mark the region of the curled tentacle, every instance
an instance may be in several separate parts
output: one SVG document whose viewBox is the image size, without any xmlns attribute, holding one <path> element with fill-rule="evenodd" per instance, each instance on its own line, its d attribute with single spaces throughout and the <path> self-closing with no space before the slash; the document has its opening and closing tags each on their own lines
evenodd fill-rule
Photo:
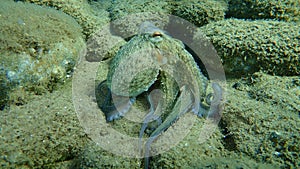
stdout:
<svg viewBox="0 0 300 169">
<path fill-rule="evenodd" d="M 221 117 L 221 112 L 223 108 L 222 102 L 223 100 L 223 90 L 221 86 L 217 83 L 212 83 L 212 87 L 214 91 L 213 98 L 210 105 L 210 110 L 209 110 L 207 118 L 215 121 L 219 121 Z"/>
<path fill-rule="evenodd" d="M 214 91 L 214 93 L 210 93 L 206 96 L 205 101 L 209 106 L 206 105 L 202 103 L 200 103 L 200 108 L 198 113 L 194 112 L 194 113 L 198 115 L 198 117 L 203 117 L 212 118 L 210 119 L 219 118 L 216 116 L 220 116 L 221 108 L 221 102 L 223 99 L 223 91 L 220 85 L 216 83 L 212 83 L 212 87 Z"/>
<path fill-rule="evenodd" d="M 149 138 L 146 143 L 145 152 L 145 163 L 144 168 L 147 169 L 149 166 L 149 158 L 151 149 L 151 145 L 154 140 L 164 131 L 168 129 L 178 118 L 187 112 L 191 110 L 192 110 L 193 106 L 194 99 L 191 91 L 187 86 L 183 86 L 180 90 L 181 91 L 179 96 L 172 110 L 172 111 L 162 123 L 162 124 L 157 127 L 151 134 Z"/>
<path fill-rule="evenodd" d="M 141 140 L 145 131 L 148 126 L 148 125 L 151 120 L 156 120 L 156 121 L 159 125 L 161 122 L 160 116 L 159 114 L 155 114 L 155 112 L 161 113 L 160 110 L 160 105 L 161 99 L 160 99 L 162 96 L 161 91 L 156 89 L 156 90 L 151 91 L 151 92 L 148 96 L 148 101 L 150 105 L 150 109 L 149 112 L 144 119 L 143 124 L 140 131 L 139 136 L 139 151 L 141 155 Z"/>
<path fill-rule="evenodd" d="M 205 101 L 208 105 L 211 105 L 212 100 L 214 96 L 214 94 L 212 93 L 210 93 L 206 96 Z"/>
<path fill-rule="evenodd" d="M 96 96 L 98 107 L 104 112 L 106 119 L 107 122 L 109 122 L 120 118 L 124 116 L 126 112 L 128 112 L 130 108 L 135 101 L 135 98 L 132 98 L 119 96 L 112 94 L 106 83 L 106 81 L 102 81 L 97 87 L 96 92 Z"/>
</svg>

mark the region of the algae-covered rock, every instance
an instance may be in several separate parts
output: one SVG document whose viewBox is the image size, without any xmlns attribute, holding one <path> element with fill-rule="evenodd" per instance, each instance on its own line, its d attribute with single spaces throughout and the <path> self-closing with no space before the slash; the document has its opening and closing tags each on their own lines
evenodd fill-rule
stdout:
<svg viewBox="0 0 300 169">
<path fill-rule="evenodd" d="M 225 107 L 222 118 L 221 125 L 224 130 L 224 146 L 228 149 L 237 153 L 241 153 L 259 162 L 270 163 L 282 168 L 297 168 L 299 165 L 299 153 L 300 149 L 299 145 L 300 137 L 299 133 L 300 123 L 299 115 L 300 109 L 300 87 L 300 79 L 296 76 L 287 77 L 273 76 L 259 72 L 246 79 L 240 80 L 228 80 L 230 88 L 228 88 L 227 101 L 228 103 Z"/>
<path fill-rule="evenodd" d="M 1 3 L 0 12 L 1 21 L 0 24 L 0 40 L 1 44 L 0 49 L 1 63 L 0 67 L 1 87 L 1 105 L 5 102 L 6 95 L 10 89 L 17 88 L 21 88 L 39 94 L 46 91 L 52 91 L 57 83 L 63 83 L 66 79 L 72 75 L 73 69 L 80 54 L 85 45 L 80 27 L 74 19 L 63 13 L 53 9 L 41 7 L 36 5 L 18 2 L 6 1 Z"/>
<path fill-rule="evenodd" d="M 205 132 L 213 132 L 212 136 L 203 142 L 199 141 L 201 130 L 203 131 L 203 126 L 205 123 L 205 118 L 195 118 L 193 114 L 189 113 L 182 117 L 186 119 L 193 118 L 195 119 L 194 123 L 186 123 L 186 120 L 175 122 L 180 124 L 174 125 L 169 129 L 173 131 L 164 134 L 168 134 L 162 139 L 159 138 L 155 141 L 154 146 L 159 152 L 159 145 L 164 145 L 169 148 L 169 140 L 180 135 L 186 135 L 186 137 L 176 145 L 169 150 L 156 156 L 151 157 L 149 168 L 204 168 L 208 167 L 217 168 L 223 168 L 230 165 L 233 168 L 249 168 L 254 167 L 267 168 L 274 167 L 274 164 L 264 164 L 264 162 L 258 162 L 246 156 L 238 155 L 225 148 L 223 141 L 224 136 L 219 130 L 213 131 L 209 131 L 211 128 L 204 128 Z M 144 168 L 145 166 L 144 158 L 131 158 L 118 156 L 104 150 L 98 145 L 91 143 L 86 146 L 84 150 L 74 162 L 73 167 L 86 169 L 89 168 Z M 134 127 L 127 123 L 126 125 L 119 126 L 114 129 L 119 130 L 125 130 L 125 128 L 132 127 L 131 129 L 126 129 L 127 133 L 138 129 L 137 125 Z M 114 124 L 114 126 L 119 123 L 119 121 Z M 110 140 L 113 144 L 114 140 Z M 190 131 L 185 129 L 190 128 Z M 191 129 L 189 125 L 192 125 Z"/>
<path fill-rule="evenodd" d="M 92 62 L 104 60 L 112 57 L 116 54 L 120 47 L 124 45 L 126 42 L 124 39 L 118 36 L 113 35 L 110 28 L 110 25 L 106 24 L 108 25 L 103 26 L 101 30 L 91 35 L 89 39 L 87 41 L 87 49 L 85 58 L 89 61 Z"/>
<path fill-rule="evenodd" d="M 227 13 L 227 17 L 231 17 L 247 19 L 276 19 L 286 21 L 292 21 L 299 22 L 300 14 L 300 1 L 298 0 L 280 0 L 282 1 L 274 0 L 264 0 L 260 1 L 250 0 L 229 0 L 228 3 L 228 7 L 229 9 Z"/>
<path fill-rule="evenodd" d="M 240 155 L 234 153 L 230 150 L 225 148 L 223 141 L 224 135 L 219 130 L 213 131 L 209 131 L 210 129 L 206 127 L 206 132 L 214 132 L 211 137 L 202 143 L 199 142 L 200 132 L 203 127 L 204 119 L 197 118 L 190 131 L 188 131 L 189 133 L 182 141 L 168 151 L 164 153 L 157 156 L 152 157 L 152 161 L 150 161 L 150 168 L 156 169 L 163 168 L 225 168 L 229 166 L 232 168 L 268 168 L 275 167 L 275 165 L 269 164 L 265 164 L 262 162 L 258 162 L 246 156 Z M 183 131 L 178 131 L 178 135 Z M 183 126 L 189 124 L 182 124 Z"/>
<path fill-rule="evenodd" d="M 69 79 L 68 82 L 60 89 L 51 93 L 47 93 L 44 95 L 35 95 L 31 102 L 21 106 L 11 105 L 9 109 L 1 110 L 0 127 L 1 136 L 0 139 L 0 150 L 1 154 L 0 163 L 1 168 L 61 168 L 65 166 L 64 168 L 70 168 L 70 161 L 76 157 L 81 151 L 88 139 L 82 129 L 75 113 L 72 101 L 72 84 Z"/>
<path fill-rule="evenodd" d="M 111 12 L 111 19 L 113 20 L 121 18 L 126 16 L 126 15 L 138 13 L 147 12 L 151 12 L 162 13 L 166 14 L 170 13 L 170 7 L 167 2 L 163 1 L 143 0 L 120 0 L 118 1 L 114 1 L 114 2 L 111 7 L 110 14 Z"/>
<path fill-rule="evenodd" d="M 223 20 L 225 15 L 225 11 L 227 10 L 227 4 L 225 1 L 219 0 L 212 0 L 208 1 L 204 0 L 190 0 L 186 1 L 176 1 L 172 3 L 174 7 L 173 8 L 172 14 L 180 17 L 196 25 L 197 26 L 202 26 L 209 23 L 216 21 Z"/>
<path fill-rule="evenodd" d="M 73 167 L 72 165 L 73 168 L 88 169 L 96 169 L 111 168 L 116 169 L 123 168 L 138 169 L 142 168 L 140 159 L 136 158 L 133 158 L 118 156 L 104 150 L 98 145 L 92 142 L 90 142 L 90 143 L 86 145 L 82 152 L 74 162 Z"/>
<path fill-rule="evenodd" d="M 153 23 L 158 27 L 163 28 L 168 22 L 169 19 L 167 15 L 171 13 L 170 5 L 166 1 L 138 0 L 122 0 L 118 1 L 114 1 L 111 6 L 110 10 L 110 16 L 112 21 L 112 25 L 116 34 L 125 38 L 130 37 L 138 33 L 139 26 L 142 22 L 149 21 Z"/>
<path fill-rule="evenodd" d="M 300 71 L 300 49 L 299 42 L 300 34 L 298 25 L 291 23 L 267 20 L 259 20 L 255 21 L 231 19 L 221 21 L 212 23 L 200 28 L 198 33 L 194 37 L 196 40 L 202 37 L 201 34 L 203 33 L 210 38 L 223 62 L 225 71 L 229 75 L 238 76 L 243 75 L 261 70 L 271 74 L 282 75 L 299 75 Z"/>
<path fill-rule="evenodd" d="M 87 0 L 67 0 L 69 1 L 61 0 L 42 0 L 44 1 L 38 0 L 21 0 L 25 2 L 30 2 L 35 4 L 42 5 L 50 7 L 53 7 L 62 11 L 73 17 L 79 24 L 82 27 L 84 35 L 88 38 L 92 33 L 96 32 L 99 28 L 110 21 L 109 16 L 109 14 L 105 9 L 106 6 L 103 5 L 103 8 L 97 8 L 101 6 L 95 6 L 91 7 Z"/>
</svg>

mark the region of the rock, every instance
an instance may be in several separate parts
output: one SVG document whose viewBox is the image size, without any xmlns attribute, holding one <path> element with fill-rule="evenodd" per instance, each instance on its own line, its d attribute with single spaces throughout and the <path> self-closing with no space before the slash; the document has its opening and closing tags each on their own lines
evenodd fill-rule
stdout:
<svg viewBox="0 0 300 169">
<path fill-rule="evenodd" d="M 299 94 L 300 90 L 299 86 L 300 84 L 299 77 L 295 76 L 286 77 L 274 76 L 259 72 L 245 79 L 233 80 L 228 79 L 227 102 L 228 103 L 225 107 L 220 125 L 223 130 L 223 134 L 227 129 L 223 142 L 225 148 L 249 157 L 260 163 L 269 163 L 282 168 L 293 168 L 298 166 L 299 142 L 300 138 L 299 133 L 299 118 L 300 106 Z M 239 85 L 234 84 L 239 83 Z"/>
<path fill-rule="evenodd" d="M 113 35 L 109 24 L 108 24 L 104 26 L 100 30 L 96 32 L 92 35 L 90 37 L 87 41 L 87 49 L 85 58 L 89 61 L 92 62 L 98 62 L 107 59 L 111 58 L 117 53 L 121 46 L 122 46 L 127 43 L 124 39 L 118 36 Z"/>
<path fill-rule="evenodd" d="M 202 37 L 203 32 L 210 39 L 217 51 L 223 62 L 225 71 L 227 75 L 238 76 L 244 75 L 261 70 L 270 74 L 281 75 L 299 75 L 300 71 L 300 61 L 299 55 L 300 51 L 299 40 L 300 35 L 299 31 L 299 27 L 297 24 L 277 21 L 258 20 L 254 21 L 234 19 L 226 19 L 226 20 L 215 22 L 202 27 L 199 29 L 194 38 L 196 40 Z"/>
<path fill-rule="evenodd" d="M 90 143 L 86 145 L 82 152 L 80 153 L 78 157 L 74 162 L 72 167 L 74 168 L 87 169 L 92 169 L 113 168 L 128 168 L 137 169 L 142 167 L 141 164 L 140 159 L 136 158 L 124 157 L 116 155 L 113 154 L 104 150 L 98 145 L 93 142 L 90 142 Z"/>
<path fill-rule="evenodd" d="M 228 12 L 226 13 L 227 17 L 233 17 L 243 19 L 273 19 L 285 21 L 290 21 L 299 22 L 300 14 L 300 1 L 298 0 L 280 0 L 282 1 L 272 0 L 255 1 L 253 0 L 229 0 L 228 3 Z"/>
<path fill-rule="evenodd" d="M 0 111 L 1 116 L 6 118 L 0 118 L 0 131 L 1 135 L 0 140 L 0 150 L 1 154 L 0 163 L 1 168 L 62 168 L 62 167 L 54 167 L 60 164 L 62 166 L 62 163 L 67 163 L 76 157 L 80 153 L 84 146 L 89 141 L 79 122 L 72 102 L 72 84 L 69 80 L 64 86 L 57 90 L 43 95 L 35 95 L 29 103 L 20 106 L 12 105 L 7 109 Z M 63 168 L 69 168 L 69 164 Z"/>
<path fill-rule="evenodd" d="M 160 13 L 169 14 L 171 9 L 169 4 L 168 3 L 163 1 L 141 0 L 118 0 L 120 1 L 115 1 L 112 3 L 111 10 L 111 19 L 114 20 L 124 17 L 131 14 L 141 13 L 152 12 Z"/>
<path fill-rule="evenodd" d="M 39 5 L 48 6 L 53 7 L 66 13 L 73 17 L 83 29 L 83 34 L 87 37 L 88 37 L 102 27 L 102 26 L 110 21 L 109 17 L 109 13 L 106 10 L 106 5 L 100 6 L 94 3 L 93 2 L 92 8 L 90 5 L 87 0 L 70 0 L 66 1 L 58 0 L 42 0 L 44 1 L 36 0 L 21 0 L 25 2 L 30 2 Z"/>
<path fill-rule="evenodd" d="M 52 91 L 58 83 L 63 83 L 67 79 L 72 76 L 73 68 L 76 63 L 78 58 L 85 46 L 84 40 L 80 27 L 74 19 L 60 11 L 27 3 L 6 1 L 1 4 L 0 11 L 0 16 L 3 20 L 0 24 L 0 41 L 2 45 L 0 47 L 1 63 L 0 67 L 1 95 L 1 105 L 5 104 L 10 90 L 16 90 L 15 95 L 10 97 L 18 99 L 23 90 L 32 92 L 36 94 L 40 94 L 46 91 Z M 16 99 L 14 102 L 18 102 Z"/>
<path fill-rule="evenodd" d="M 227 3 L 224 2 L 226 1 L 218 0 L 207 1 L 203 0 L 190 0 L 188 1 L 176 1 L 172 3 L 173 5 L 173 9 L 172 14 L 180 17 L 196 25 L 197 26 L 202 26 L 215 21 L 223 20 L 225 16 L 225 13 L 227 9 Z"/>
</svg>

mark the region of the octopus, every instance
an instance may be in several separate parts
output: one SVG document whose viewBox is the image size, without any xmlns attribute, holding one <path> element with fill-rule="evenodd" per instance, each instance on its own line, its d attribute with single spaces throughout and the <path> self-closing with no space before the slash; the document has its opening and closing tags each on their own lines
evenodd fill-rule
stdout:
<svg viewBox="0 0 300 169">
<path fill-rule="evenodd" d="M 106 97 L 99 105 L 100 109 L 104 112 L 107 122 L 119 119 L 124 116 L 135 102 L 137 96 L 146 93 L 147 99 L 150 106 L 148 114 L 144 117 L 138 138 L 142 138 L 147 128 L 151 131 L 147 140 L 144 154 L 145 160 L 145 168 L 149 168 L 149 160 L 151 143 L 157 139 L 161 133 L 165 131 L 184 114 L 187 112 L 192 112 L 198 116 L 210 115 L 211 116 L 218 116 L 218 110 L 222 97 L 222 89 L 218 83 L 212 83 L 212 87 L 214 91 L 212 99 L 210 102 L 211 108 L 209 110 L 201 103 L 207 100 L 206 89 L 208 84 L 208 80 L 203 74 L 191 54 L 186 50 L 184 45 L 181 41 L 171 37 L 166 33 L 149 22 L 143 22 L 140 27 L 139 33 L 130 39 L 117 53 L 111 61 L 106 80 L 99 84 L 97 89 L 98 93 Z M 139 147 L 143 146 L 140 143 Z"/>
</svg>

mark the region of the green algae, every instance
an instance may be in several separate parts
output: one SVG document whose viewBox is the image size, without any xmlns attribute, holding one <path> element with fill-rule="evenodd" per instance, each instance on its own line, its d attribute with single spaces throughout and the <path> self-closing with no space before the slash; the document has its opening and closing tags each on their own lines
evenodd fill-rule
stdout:
<svg viewBox="0 0 300 169">
<path fill-rule="evenodd" d="M 150 168 L 161 168 L 162 166 L 165 168 L 227 168 L 225 167 L 234 168 L 255 168 L 272 167 L 276 167 L 271 164 L 266 164 L 260 163 L 246 156 L 243 156 L 227 150 L 223 142 L 224 135 L 222 134 L 220 130 L 216 130 L 212 136 L 204 143 L 200 143 L 197 141 L 199 136 L 199 130 L 203 125 L 205 120 L 198 118 L 189 132 L 189 134 L 179 143 L 169 151 L 154 157 Z M 180 133 L 185 131 L 179 131 Z M 183 125 L 188 125 L 186 124 L 180 124 Z"/>
<path fill-rule="evenodd" d="M 227 91 L 227 99 L 223 116 L 220 126 L 206 142 L 202 143 L 198 142 L 199 132 L 206 119 L 197 118 L 190 131 L 184 130 L 190 123 L 179 122 L 179 124 L 171 126 L 170 129 L 176 131 L 176 135 L 189 133 L 186 137 L 175 146 L 168 151 L 159 155 L 152 157 L 150 164 L 151 168 L 171 167 L 180 168 L 196 168 L 203 167 L 222 168 L 226 166 L 233 168 L 245 167 L 258 168 L 270 167 L 274 168 L 290 166 L 295 166 L 297 158 L 295 155 L 299 148 L 298 145 L 297 131 L 299 127 L 297 122 L 299 106 L 299 78 L 295 77 L 288 77 L 272 76 L 262 73 L 258 73 L 248 79 L 230 79 Z M 114 168 L 129 166 L 136 168 L 143 168 L 143 164 L 142 160 L 122 158 L 94 146 L 86 147 L 87 154 L 82 154 L 79 158 L 80 168 L 102 168 L 108 166 Z M 124 134 L 134 137 L 138 135 L 140 128 L 139 124 L 130 121 L 127 119 L 123 118 L 112 123 L 111 127 Z M 100 64 L 98 76 L 102 81 L 108 70 L 108 60 Z M 168 139 L 158 139 L 154 146 L 163 145 L 169 146 Z M 133 106 L 141 110 L 146 107 L 144 103 Z M 166 137 L 173 138 L 172 132 L 166 132 Z M 193 116 L 192 114 L 186 114 L 183 118 Z M 263 151 L 258 156 L 258 150 Z M 284 156 L 278 155 L 281 153 L 286 155 Z M 261 95 L 262 90 L 265 94 Z M 269 94 L 269 98 L 265 97 Z M 97 151 L 94 155 L 93 151 Z M 256 100 L 257 97 L 261 98 Z M 281 150 L 281 152 L 276 151 Z"/>
<path fill-rule="evenodd" d="M 71 164 L 69 161 L 74 158 L 80 153 L 82 148 L 87 141 L 84 131 L 81 128 L 74 109 L 72 101 L 72 84 L 69 79 L 65 84 L 52 93 L 47 93 L 43 95 L 34 95 L 29 103 L 19 106 L 13 105 L 8 109 L 1 110 L 0 126 L 1 132 L 0 143 L 1 141 L 0 150 L 1 154 L 0 163 L 1 168 L 52 168 L 60 163 L 70 163 L 65 165 L 69 167 Z"/>
<path fill-rule="evenodd" d="M 74 163 L 72 168 L 89 169 L 95 169 L 110 168 L 114 169 L 125 168 L 139 169 L 142 167 L 140 159 L 136 158 L 131 158 L 127 157 L 117 156 L 111 153 L 104 150 L 99 146 L 92 142 L 89 142 L 84 148 L 82 152 Z"/>
<path fill-rule="evenodd" d="M 105 25 L 101 30 L 95 33 L 93 33 L 86 43 L 87 43 L 87 49 L 85 59 L 91 62 L 97 62 L 111 58 L 117 53 L 121 46 L 123 46 L 126 42 L 124 39 L 118 36 L 112 34 L 110 30 L 109 25 Z"/>
<path fill-rule="evenodd" d="M 199 143 L 198 140 L 200 130 L 204 123 L 205 119 L 198 118 L 189 131 L 183 130 L 190 123 L 181 123 L 177 126 L 171 126 L 170 129 L 176 131 L 176 136 L 188 132 L 189 134 L 175 146 L 168 151 L 159 155 L 152 157 L 150 164 L 150 168 L 159 168 L 163 167 L 170 168 L 196 168 L 203 167 L 222 168 L 226 166 L 233 168 L 245 167 L 256 168 L 261 168 L 270 167 L 274 168 L 285 167 L 292 167 L 296 166 L 298 157 L 297 152 L 299 151 L 298 140 L 299 120 L 298 113 L 300 110 L 299 93 L 299 77 L 293 76 L 288 77 L 272 76 L 261 72 L 247 78 L 233 79 L 228 79 L 228 87 L 226 91 L 227 99 L 225 103 L 225 108 L 221 122 L 219 127 L 211 137 L 205 143 Z M 111 125 L 116 130 L 133 137 L 139 133 L 139 126 L 125 119 L 120 119 Z M 168 140 L 162 139 L 158 139 L 154 146 L 160 144 L 168 146 Z M 137 167 L 137 162 L 142 169 L 143 162 L 134 161 L 133 166 Z M 105 161 L 106 165 L 113 165 L 116 161 Z M 107 73 L 108 66 L 103 66 L 99 70 L 107 69 L 103 73 Z M 118 159 L 116 164 L 123 163 L 123 159 Z M 95 157 L 90 156 L 93 162 L 101 154 Z M 165 137 L 173 137 L 167 132 Z M 147 106 L 140 104 L 141 108 Z M 105 75 L 97 75 L 103 78 Z M 192 114 L 186 114 L 186 116 L 192 116 Z M 97 169 L 105 166 L 100 165 Z M 116 156 L 112 154 L 112 159 Z"/>
<path fill-rule="evenodd" d="M 111 7 L 109 8 L 111 20 L 114 21 L 112 25 L 114 29 L 115 33 L 124 38 L 130 37 L 137 33 L 141 22 L 150 21 L 159 27 L 163 27 L 168 21 L 168 17 L 165 15 L 171 13 L 171 9 L 169 4 L 165 1 L 137 0 L 121 0 L 112 2 Z"/>
<path fill-rule="evenodd" d="M 93 5 L 94 8 L 91 8 L 90 3 L 89 5 L 88 0 L 70 0 L 66 1 L 62 0 L 42 0 L 44 1 L 38 0 L 23 0 L 21 1 L 33 3 L 38 5 L 52 7 L 61 11 L 73 17 L 83 29 L 83 34 L 87 37 L 99 30 L 101 26 L 109 22 L 110 21 L 109 17 L 109 13 L 106 11 L 104 7 L 100 8 L 95 8 L 98 7 Z"/>
<path fill-rule="evenodd" d="M 232 86 L 228 90 L 227 104 L 224 111 L 221 126 L 228 137 L 224 139 L 224 144 L 229 149 L 237 153 L 241 153 L 259 162 L 269 163 L 286 168 L 292 168 L 298 165 L 299 161 L 299 135 L 299 112 L 300 108 L 299 91 L 299 77 L 295 76 L 288 77 L 272 76 L 260 72 L 246 78 L 238 80 L 233 80 L 229 82 L 229 86 Z"/>
<path fill-rule="evenodd" d="M 0 68 L 1 78 L 1 89 L 3 92 L 1 96 L 1 106 L 7 102 L 18 102 L 18 94 L 26 103 L 27 98 L 22 96 L 27 90 L 36 94 L 41 94 L 45 92 L 54 90 L 57 84 L 61 84 L 72 75 L 73 69 L 81 52 L 85 45 L 80 27 L 74 19 L 63 13 L 55 10 L 27 3 L 15 2 L 8 1 L 3 3 L 0 8 L 0 17 L 4 20 L 0 23 L 1 31 L 0 41 L 2 45 L 0 46 L 1 64 Z"/>
<path fill-rule="evenodd" d="M 297 0 L 283 0 L 279 1 L 275 0 L 264 0 L 260 1 L 248 0 L 229 0 L 228 3 L 228 8 L 227 17 L 233 17 L 243 19 L 273 19 L 291 22 L 298 22 L 299 24 L 300 12 L 300 2 Z"/>
<path fill-rule="evenodd" d="M 238 77 L 244 75 L 250 74 L 261 70 L 270 74 L 281 75 L 299 75 L 300 72 L 299 57 L 300 48 L 299 43 L 299 27 L 297 24 L 291 23 L 267 20 L 259 20 L 253 21 L 249 20 L 229 19 L 216 22 L 200 27 L 194 38 L 202 38 L 202 33 L 204 33 L 212 42 L 222 60 L 226 74 L 232 76 Z"/>
<path fill-rule="evenodd" d="M 172 10 L 172 14 L 180 17 L 196 25 L 197 26 L 202 26 L 212 22 L 223 20 L 225 17 L 225 13 L 227 9 L 227 3 L 224 2 L 226 1 L 218 0 L 212 0 L 208 1 L 204 0 L 188 0 L 184 1 L 178 1 L 172 2 L 173 7 Z"/>
<path fill-rule="evenodd" d="M 153 12 L 166 14 L 170 13 L 170 7 L 167 2 L 163 1 L 141 0 L 120 0 L 112 3 L 110 11 L 112 20 L 115 20 L 126 16 L 131 14 L 142 13 Z"/>
<path fill-rule="evenodd" d="M 201 144 L 197 141 L 199 130 L 205 121 L 199 117 L 187 136 L 177 145 L 167 152 L 152 158 L 151 167 L 156 168 L 164 167 L 193 168 L 205 167 L 220 168 L 228 166 L 233 168 L 242 167 L 262 168 L 267 167 L 277 168 L 297 165 L 297 155 L 294 153 L 299 151 L 299 139 L 297 135 L 299 127 L 299 120 L 297 112 L 299 112 L 299 77 L 288 77 L 272 76 L 261 73 L 247 79 L 231 79 L 227 91 L 227 100 L 221 124 L 209 140 Z M 71 85 L 68 81 L 61 89 L 42 96 L 37 96 L 30 102 L 22 106 L 12 106 L 10 110 L 0 111 L 5 118 L 1 118 L 2 145 L 0 150 L 5 158 L 0 158 L 1 166 L 18 168 L 25 167 L 49 168 L 62 165 L 66 168 L 101 168 L 106 167 L 117 168 L 121 167 L 142 168 L 143 164 L 142 159 L 127 158 L 116 156 L 91 143 L 87 144 L 87 138 L 77 119 L 76 114 L 73 109 L 71 97 Z M 125 119 L 121 119 L 114 124 L 116 130 L 134 136 L 138 135 L 139 127 Z M 105 73 L 108 67 L 104 66 L 100 74 Z M 186 132 L 175 128 L 178 134 Z M 182 122 L 179 126 L 183 125 L 190 125 Z M 12 143 L 15 146 L 6 146 Z"/>
</svg>

